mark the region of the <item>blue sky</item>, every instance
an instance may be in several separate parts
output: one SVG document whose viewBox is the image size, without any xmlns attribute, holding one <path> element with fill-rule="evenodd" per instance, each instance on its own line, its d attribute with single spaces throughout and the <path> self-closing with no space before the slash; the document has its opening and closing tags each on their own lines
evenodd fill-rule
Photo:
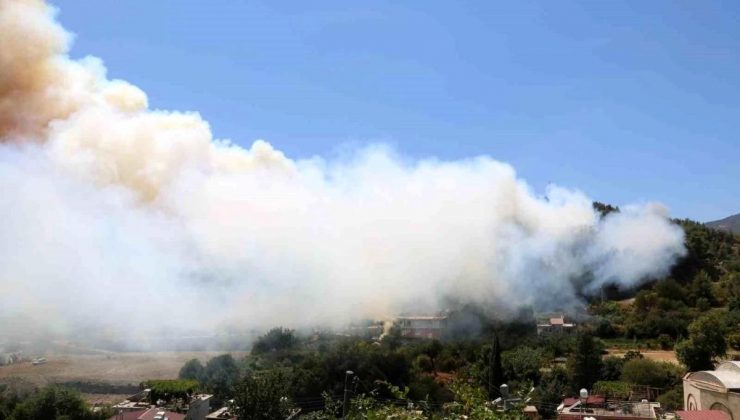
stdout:
<svg viewBox="0 0 740 420">
<path fill-rule="evenodd" d="M 390 143 L 404 156 L 456 159 L 485 154 L 509 163 L 540 193 L 549 182 L 582 190 L 597 200 L 620 204 L 657 200 L 666 203 L 674 216 L 708 221 L 740 211 L 740 2 L 659 2 L 481 1 L 477 2 L 387 1 L 239 1 L 131 0 L 116 2 L 57 0 L 62 24 L 77 35 L 71 56 L 95 55 L 105 60 L 110 77 L 128 80 L 146 90 L 153 108 L 199 111 L 211 124 L 215 135 L 248 146 L 254 139 L 264 138 L 293 158 L 334 154 L 347 144 Z"/>
</svg>

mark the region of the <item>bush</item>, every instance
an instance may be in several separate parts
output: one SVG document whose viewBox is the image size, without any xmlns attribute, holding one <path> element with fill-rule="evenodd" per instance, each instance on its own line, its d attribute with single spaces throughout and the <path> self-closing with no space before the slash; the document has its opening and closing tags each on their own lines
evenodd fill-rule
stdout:
<svg viewBox="0 0 740 420">
<path fill-rule="evenodd" d="M 679 410 L 683 409 L 683 386 L 676 386 L 668 391 L 662 394 L 657 397 L 657 401 L 661 404 L 661 408 L 666 411 L 670 411 Z"/>
<path fill-rule="evenodd" d="M 658 338 L 658 342 L 662 350 L 669 350 L 673 348 L 673 340 L 670 335 L 666 334 L 661 334 Z"/>
<path fill-rule="evenodd" d="M 665 362 L 658 362 L 647 359 L 635 359 L 626 362 L 622 369 L 621 381 L 633 384 L 662 388 L 670 387 L 680 383 L 683 372 L 678 366 Z"/>
<path fill-rule="evenodd" d="M 623 357 L 624 361 L 626 362 L 637 359 L 642 359 L 645 357 L 640 353 L 639 349 L 638 351 L 634 350 L 628 350 Z"/>
<path fill-rule="evenodd" d="M 735 350 L 740 350 L 740 332 L 739 332 L 728 334 L 727 341 L 731 348 Z"/>
<path fill-rule="evenodd" d="M 151 403 L 156 404 L 156 401 L 161 399 L 167 401 L 174 399 L 182 399 L 187 400 L 189 396 L 193 394 L 199 387 L 199 383 L 194 380 L 188 380 L 178 379 L 176 380 L 149 380 L 142 383 L 142 388 L 149 388 L 150 390 L 149 398 Z"/>
<path fill-rule="evenodd" d="M 191 359 L 181 368 L 178 375 L 179 379 L 187 379 L 199 381 L 203 381 L 204 377 L 204 367 L 198 359 Z"/>
<path fill-rule="evenodd" d="M 428 355 L 424 354 L 419 354 L 414 361 L 414 367 L 417 371 L 422 372 L 432 372 L 434 367 L 431 359 Z"/>
<path fill-rule="evenodd" d="M 240 419 L 285 419 L 293 406 L 288 396 L 289 382 L 287 377 L 277 370 L 246 376 L 236 384 L 232 409 Z"/>
<path fill-rule="evenodd" d="M 64 388 L 55 386 L 48 386 L 37 393 L 24 400 L 16 405 L 8 418 L 15 420 L 43 420 L 62 419 L 85 420 L 103 420 L 114 414 L 108 410 L 104 410 L 94 413 L 82 398 L 78 392 Z"/>
<path fill-rule="evenodd" d="M 502 356 L 502 360 L 506 378 L 510 381 L 515 381 L 522 382 L 526 381 L 538 383 L 540 378 L 540 369 L 542 362 L 542 353 L 539 349 L 523 346 L 510 351 L 504 352 Z"/>
<path fill-rule="evenodd" d="M 629 397 L 632 387 L 629 383 L 618 381 L 597 381 L 593 387 L 593 392 L 596 394 L 602 395 L 607 398 L 611 398 L 625 400 Z"/>
<path fill-rule="evenodd" d="M 252 348 L 252 354 L 262 354 L 275 351 L 281 351 L 294 348 L 298 344 L 298 340 L 295 336 L 293 330 L 285 328 L 273 328 L 267 333 L 257 339 Z"/>
<path fill-rule="evenodd" d="M 623 366 L 625 362 L 623 358 L 618 357 L 614 356 L 610 356 L 603 359 L 603 364 L 601 372 L 601 379 L 604 381 L 617 381 L 621 376 Z"/>
</svg>

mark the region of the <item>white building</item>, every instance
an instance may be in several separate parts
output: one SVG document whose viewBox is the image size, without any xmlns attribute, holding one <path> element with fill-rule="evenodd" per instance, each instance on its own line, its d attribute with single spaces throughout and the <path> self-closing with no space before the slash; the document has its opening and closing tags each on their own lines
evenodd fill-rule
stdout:
<svg viewBox="0 0 740 420">
<path fill-rule="evenodd" d="M 684 408 L 689 411 L 700 410 L 719 410 L 725 412 L 733 420 L 740 420 L 740 361 L 727 361 L 722 363 L 713 371 L 690 372 L 683 377 L 684 403 Z"/>
</svg>

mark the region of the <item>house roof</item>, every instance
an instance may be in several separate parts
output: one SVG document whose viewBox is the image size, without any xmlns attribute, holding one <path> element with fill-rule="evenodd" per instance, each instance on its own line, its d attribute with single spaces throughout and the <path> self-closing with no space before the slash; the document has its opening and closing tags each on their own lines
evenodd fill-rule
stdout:
<svg viewBox="0 0 740 420">
<path fill-rule="evenodd" d="M 167 420 L 184 420 L 186 416 L 183 414 L 173 412 L 164 410 L 161 408 L 151 408 L 138 417 L 137 420 L 153 420 L 157 413 L 161 411 L 165 411 Z"/>
<path fill-rule="evenodd" d="M 231 415 L 228 405 L 227 407 L 223 407 L 211 413 L 206 416 L 206 419 L 229 419 L 236 418 L 235 416 Z"/>
<path fill-rule="evenodd" d="M 676 411 L 676 415 L 680 417 L 681 420 L 731 420 L 729 416 L 725 413 L 721 411 L 717 410 L 699 410 L 695 411 Z"/>
<path fill-rule="evenodd" d="M 702 382 L 711 385 L 720 389 L 721 391 L 726 392 L 731 389 L 740 389 L 740 371 L 736 371 L 730 368 L 726 369 L 709 371 L 700 371 L 687 374 L 685 379 L 696 382 Z"/>
<path fill-rule="evenodd" d="M 560 317 L 556 318 L 550 318 L 549 321 L 550 325 L 563 325 L 564 323 L 564 319 L 563 317 Z"/>
<path fill-rule="evenodd" d="M 719 371 L 727 371 L 736 372 L 740 375 L 740 361 L 726 361 L 724 362 L 723 362 L 718 366 L 716 370 Z"/>
<path fill-rule="evenodd" d="M 600 405 L 605 403 L 605 397 L 598 395 L 589 395 L 586 401 L 586 405 Z M 575 404 L 581 400 L 577 397 L 566 397 L 562 402 L 565 407 L 569 407 Z"/>
<path fill-rule="evenodd" d="M 140 416 L 146 412 L 148 410 L 138 410 L 136 411 L 129 411 L 118 414 L 111 417 L 107 420 L 138 420 Z"/>
</svg>

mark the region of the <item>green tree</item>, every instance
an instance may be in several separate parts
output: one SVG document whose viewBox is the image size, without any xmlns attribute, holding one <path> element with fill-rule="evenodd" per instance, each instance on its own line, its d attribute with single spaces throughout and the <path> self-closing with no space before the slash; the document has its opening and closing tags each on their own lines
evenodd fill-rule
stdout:
<svg viewBox="0 0 740 420">
<path fill-rule="evenodd" d="M 658 282 L 655 286 L 655 290 L 660 298 L 678 301 L 683 301 L 685 296 L 685 292 L 681 286 L 672 278 L 668 278 Z"/>
<path fill-rule="evenodd" d="M 542 351 L 528 346 L 520 346 L 503 354 L 503 363 L 505 370 L 506 376 L 510 381 L 515 380 L 520 383 L 525 382 L 529 382 L 538 383 L 540 379 L 540 370 L 542 362 Z"/>
<path fill-rule="evenodd" d="M 568 374 L 566 370 L 556 365 L 550 372 L 545 373 L 541 379 L 539 386 L 535 389 L 535 398 L 538 402 L 537 407 L 540 414 L 545 418 L 553 418 L 556 416 L 555 409 L 558 406 L 569 391 L 568 380 Z"/>
<path fill-rule="evenodd" d="M 576 389 L 581 388 L 585 388 L 590 389 L 596 381 L 598 381 L 601 374 L 602 362 L 601 354 L 602 348 L 590 333 L 586 332 L 582 332 L 578 334 L 574 351 L 568 359 L 568 367 L 571 385 Z"/>
<path fill-rule="evenodd" d="M 97 413 L 93 413 L 78 392 L 64 388 L 55 386 L 47 386 L 41 390 L 36 394 L 17 404 L 10 415 L 8 420 L 60 420 L 64 419 L 77 420 L 100 420 L 105 419 L 112 414 L 107 409 Z"/>
<path fill-rule="evenodd" d="M 495 333 L 489 361 L 489 390 L 492 395 L 489 395 L 492 397 L 499 394 L 498 393 L 499 386 L 504 383 L 505 379 L 504 368 L 503 370 L 501 355 L 501 347 L 498 335 Z"/>
<path fill-rule="evenodd" d="M 299 341 L 295 335 L 293 330 L 285 328 L 280 327 L 272 329 L 267 333 L 257 339 L 252 348 L 252 354 L 262 354 L 277 351 L 283 351 L 291 349 L 298 345 Z"/>
<path fill-rule="evenodd" d="M 233 357 L 229 354 L 225 354 L 213 358 L 208 361 L 204 369 L 204 381 L 206 386 L 213 392 L 215 400 L 222 401 L 230 396 L 236 383 L 239 379 L 240 374 L 238 366 Z"/>
<path fill-rule="evenodd" d="M 420 372 L 424 372 L 427 373 L 432 372 L 434 368 L 433 363 L 430 357 L 426 354 L 422 353 L 422 354 L 418 355 L 414 361 L 413 365 L 416 370 Z"/>
<path fill-rule="evenodd" d="M 712 281 L 709 275 L 706 271 L 702 270 L 694 277 L 689 287 L 689 297 L 691 301 L 695 306 L 699 306 L 701 300 L 710 306 L 717 303 L 712 288 Z M 704 308 L 705 310 L 709 308 Z"/>
<path fill-rule="evenodd" d="M 617 381 L 621 376 L 622 372 L 622 368 L 625 362 L 623 358 L 614 356 L 610 356 L 603 359 L 602 364 L 602 368 L 601 372 L 600 379 L 604 381 Z"/>
<path fill-rule="evenodd" d="M 676 347 L 677 358 L 691 371 L 704 370 L 709 370 L 713 369 L 715 360 L 725 355 L 727 346 L 725 338 L 726 330 L 726 326 L 721 314 L 717 313 L 710 313 L 699 318 L 689 325 L 689 338 L 679 343 Z"/>
<path fill-rule="evenodd" d="M 198 359 L 191 359 L 180 369 L 178 377 L 181 379 L 188 379 L 203 382 L 205 377 L 205 371 L 204 367 Z"/>
<path fill-rule="evenodd" d="M 657 397 L 657 401 L 661 404 L 661 409 L 667 411 L 682 410 L 684 405 L 683 394 L 683 386 L 676 386 L 669 390 L 670 391 L 665 392 Z"/>
<path fill-rule="evenodd" d="M 235 386 L 232 410 L 240 420 L 280 420 L 285 419 L 293 407 L 288 394 L 289 385 L 288 378 L 279 370 L 272 370 L 245 375 Z"/>
<path fill-rule="evenodd" d="M 436 372 L 438 368 L 437 365 L 437 359 L 443 350 L 443 346 L 440 341 L 435 339 L 431 341 L 427 344 L 424 347 L 423 353 L 429 357 L 432 364 L 432 371 Z"/>
</svg>

